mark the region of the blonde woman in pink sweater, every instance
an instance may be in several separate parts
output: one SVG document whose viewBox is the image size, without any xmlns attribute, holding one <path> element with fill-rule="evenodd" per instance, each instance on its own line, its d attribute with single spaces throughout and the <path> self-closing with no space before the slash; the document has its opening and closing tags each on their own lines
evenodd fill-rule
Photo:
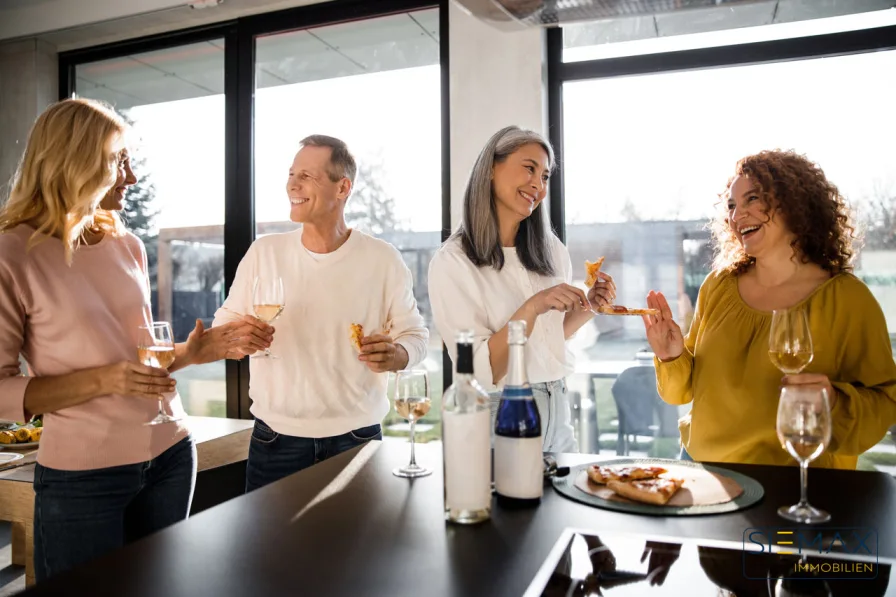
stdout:
<svg viewBox="0 0 896 597">
<path fill-rule="evenodd" d="M 34 572 L 40 581 L 187 517 L 192 496 L 196 471 L 195 446 L 183 421 L 147 427 L 161 400 L 168 414 L 185 415 L 170 372 L 188 365 L 240 357 L 268 346 L 274 329 L 252 318 L 205 331 L 200 322 L 185 343 L 176 345 L 176 360 L 168 371 L 136 363 L 137 327 L 152 320 L 145 248 L 137 237 L 125 230 L 118 216 L 128 187 L 136 182 L 125 144 L 126 125 L 116 113 L 99 102 L 81 99 L 61 101 L 47 109 L 35 122 L 6 204 L 0 210 L 0 419 L 23 421 L 42 413 L 44 426 L 35 474 Z M 19 376 L 19 355 L 28 362 L 28 375 Z"/>
</svg>

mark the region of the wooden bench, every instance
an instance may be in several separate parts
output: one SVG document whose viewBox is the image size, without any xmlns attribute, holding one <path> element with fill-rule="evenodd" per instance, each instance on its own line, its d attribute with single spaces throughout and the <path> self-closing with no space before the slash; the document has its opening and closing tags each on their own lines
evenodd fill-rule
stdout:
<svg viewBox="0 0 896 597">
<path fill-rule="evenodd" d="M 26 465 L 0 471 L 0 519 L 12 523 L 12 564 L 25 566 L 27 587 L 34 584 L 33 547 L 34 492 L 33 488 L 34 466 L 38 450 L 24 453 Z M 247 459 L 253 421 L 207 417 L 190 417 L 188 425 L 196 442 L 198 463 L 197 494 L 200 493 L 200 483 L 204 474 L 231 465 L 244 464 Z M 238 466 L 228 486 L 220 491 L 220 495 L 209 497 L 207 490 L 203 502 L 208 506 L 210 502 L 221 502 L 241 492 L 242 484 Z"/>
</svg>

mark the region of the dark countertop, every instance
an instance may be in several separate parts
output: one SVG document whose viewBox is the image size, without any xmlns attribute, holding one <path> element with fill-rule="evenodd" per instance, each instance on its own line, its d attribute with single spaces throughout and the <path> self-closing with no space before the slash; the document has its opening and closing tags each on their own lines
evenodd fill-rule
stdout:
<svg viewBox="0 0 896 597">
<path fill-rule="evenodd" d="M 265 488 L 223 504 L 103 558 L 32 588 L 26 595 L 73 594 L 185 597 L 263 595 L 522 595 L 565 528 L 574 527 L 607 533 L 618 532 L 741 543 L 746 528 L 791 526 L 776 515 L 778 506 L 795 503 L 799 497 L 798 468 L 748 465 L 723 465 L 760 481 L 766 490 L 764 500 L 744 511 L 709 516 L 659 517 L 619 513 L 586 506 L 565 498 L 547 486 L 541 506 L 527 510 L 492 509 L 492 521 L 471 528 L 446 525 L 442 514 L 441 445 L 422 445 L 417 448 L 418 463 L 436 470 L 432 476 L 410 481 L 392 476 L 392 469 L 406 462 L 410 451 L 406 442 L 375 442 L 343 454 Z M 896 559 L 896 479 L 883 473 L 813 469 L 809 473 L 809 501 L 833 514 L 828 527 L 873 527 L 878 530 L 880 558 Z M 599 460 L 590 455 L 560 455 L 561 465 Z"/>
</svg>

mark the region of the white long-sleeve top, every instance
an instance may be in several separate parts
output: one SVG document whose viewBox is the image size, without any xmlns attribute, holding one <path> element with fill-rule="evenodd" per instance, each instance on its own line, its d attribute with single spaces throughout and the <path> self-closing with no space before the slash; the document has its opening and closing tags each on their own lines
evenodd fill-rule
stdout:
<svg viewBox="0 0 896 597">
<path fill-rule="evenodd" d="M 256 240 L 240 263 L 228 297 L 216 313 L 213 326 L 242 318 L 242 314 L 253 314 L 253 286 L 255 277 L 281 276 L 284 285 L 285 307 L 279 318 L 271 323 L 276 329 L 270 351 L 280 359 L 256 358 L 250 360 L 250 382 L 251 412 L 279 433 L 293 436 L 318 438 L 340 435 L 361 427 L 380 423 L 390 409 L 386 392 L 388 373 L 373 373 L 358 357 L 358 353 L 350 339 L 350 324 L 362 324 L 365 336 L 391 328 L 391 337 L 408 352 L 408 368 L 424 360 L 429 335 L 414 298 L 412 276 L 397 250 L 388 243 L 354 229 L 344 244 L 334 252 L 323 255 L 311 254 L 301 243 L 301 229 L 290 233 L 268 235 Z"/>
<path fill-rule="evenodd" d="M 545 289 L 571 280 L 571 263 L 568 251 L 561 241 L 551 234 L 552 259 L 557 273 L 549 278 L 525 270 L 514 247 L 504 247 L 505 265 L 500 271 L 488 266 L 480 268 L 474 265 L 464 253 L 459 238 L 453 236 L 436 252 L 430 264 L 428 282 L 434 322 L 449 351 L 452 361 L 456 361 L 455 337 L 459 330 L 472 329 L 474 333 L 474 376 L 487 391 L 492 392 L 503 388 L 503 379 L 494 384 L 488 342 L 491 336 L 505 326 L 513 314 L 533 295 Z M 574 356 L 567 349 L 563 329 L 564 313 L 551 311 L 538 317 L 525 349 L 527 374 L 530 383 L 547 382 L 562 379 L 574 371 Z"/>
</svg>

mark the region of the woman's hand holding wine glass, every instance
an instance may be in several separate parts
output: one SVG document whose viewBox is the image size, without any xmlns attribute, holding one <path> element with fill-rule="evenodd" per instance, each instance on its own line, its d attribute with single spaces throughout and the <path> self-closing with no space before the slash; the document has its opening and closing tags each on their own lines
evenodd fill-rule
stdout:
<svg viewBox="0 0 896 597">
<path fill-rule="evenodd" d="M 169 322 L 157 322 L 138 327 L 138 338 L 137 353 L 140 363 L 145 366 L 165 370 L 167 375 L 167 370 L 173 363 L 175 359 L 175 350 L 172 331 Z M 156 425 L 180 420 L 180 418 L 171 416 L 164 412 L 162 404 L 163 395 L 158 395 L 158 415 L 145 425 Z"/>
<path fill-rule="evenodd" d="M 176 382 L 165 369 L 131 361 L 123 361 L 98 370 L 102 386 L 101 394 L 115 394 L 125 396 L 133 396 L 155 400 L 159 400 L 164 393 L 175 391 Z"/>
</svg>

